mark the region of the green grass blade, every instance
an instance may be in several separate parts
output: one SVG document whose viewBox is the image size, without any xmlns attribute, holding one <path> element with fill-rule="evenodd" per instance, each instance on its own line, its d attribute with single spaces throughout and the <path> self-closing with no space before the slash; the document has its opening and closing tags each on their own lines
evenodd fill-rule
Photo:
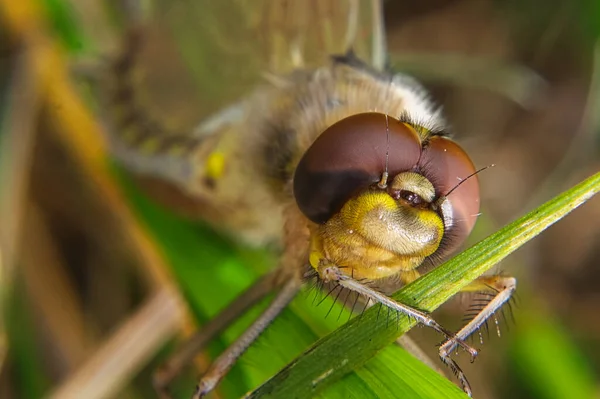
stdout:
<svg viewBox="0 0 600 399">
<path fill-rule="evenodd" d="M 323 398 L 346 398 L 350 395 L 340 396 L 339 393 L 350 392 L 355 393 L 358 386 L 366 385 L 370 391 L 370 397 L 378 399 L 394 399 L 398 398 L 429 399 L 437 398 L 444 399 L 465 399 L 467 395 L 452 382 L 434 371 L 400 347 L 392 345 L 385 348 L 358 370 L 324 390 L 321 396 Z M 362 398 L 368 397 L 361 394 L 355 397 Z"/>
<path fill-rule="evenodd" d="M 600 190 L 600 173 L 598 173 L 507 226 L 396 293 L 393 298 L 406 304 L 428 311 L 433 311 L 468 284 L 527 242 L 590 198 Z M 400 335 L 414 326 L 415 322 L 405 317 L 400 320 L 400 325 L 386 323 L 385 318 L 378 318 L 378 306 L 374 306 L 361 317 L 354 319 L 331 334 L 319 340 L 316 344 L 251 394 L 251 398 L 276 397 L 309 397 L 328 385 L 364 364 L 382 349 L 391 343 Z M 319 378 L 326 374 L 326 378 Z"/>
</svg>

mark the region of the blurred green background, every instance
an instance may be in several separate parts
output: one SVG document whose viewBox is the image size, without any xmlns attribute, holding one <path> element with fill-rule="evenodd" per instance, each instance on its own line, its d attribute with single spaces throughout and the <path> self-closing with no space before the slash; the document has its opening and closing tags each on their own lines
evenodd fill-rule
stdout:
<svg viewBox="0 0 600 399">
<path fill-rule="evenodd" d="M 0 2 L 0 297 L 4 319 L 0 325 L 0 398 L 80 397 L 153 398 L 152 373 L 169 355 L 183 337 L 208 320 L 274 264 L 273 254 L 267 249 L 246 248 L 154 201 L 105 153 L 100 134 L 105 125 L 96 86 L 88 78 L 118 50 L 126 19 L 123 2 L 83 0 L 4 0 Z M 487 1 L 434 0 L 421 2 L 395 1 L 383 2 L 390 66 L 416 75 L 444 108 L 458 139 L 478 166 L 497 165 L 480 175 L 482 214 L 469 243 L 475 243 L 526 212 L 600 169 L 600 87 L 598 81 L 600 4 L 594 1 Z M 515 322 L 500 317 L 501 339 L 491 330 L 474 365 L 463 355 L 458 357 L 472 384 L 476 398 L 600 398 L 600 201 L 592 200 L 501 264 L 497 270 L 518 277 L 518 306 L 512 308 Z M 249 92 L 269 63 L 267 43 L 283 24 L 262 24 L 274 1 L 178 1 L 140 2 L 148 17 L 139 86 L 148 114 L 173 130 L 188 131 L 205 117 Z M 314 342 L 349 319 L 339 308 L 327 315 L 331 303 L 315 306 L 312 293 L 302 294 L 235 366 L 213 397 L 238 397 L 262 383 Z M 323 397 L 459 397 L 461 393 L 397 347 L 388 348 L 362 368 L 319 394 Z M 173 385 L 175 397 L 189 397 L 196 376 L 259 312 L 256 308 L 215 341 Z M 458 330 L 469 298 L 456 298 L 434 315 L 444 326 Z M 435 360 L 439 335 L 419 327 L 409 333 Z M 298 3 L 308 13 L 325 12 L 317 0 Z M 248 36 L 243 20 L 259 32 Z"/>
</svg>

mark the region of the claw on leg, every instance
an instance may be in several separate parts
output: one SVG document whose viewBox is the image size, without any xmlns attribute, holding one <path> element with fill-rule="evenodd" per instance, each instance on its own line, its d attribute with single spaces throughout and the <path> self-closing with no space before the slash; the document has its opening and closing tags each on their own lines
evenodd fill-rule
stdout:
<svg viewBox="0 0 600 399">
<path fill-rule="evenodd" d="M 444 364 L 448 366 L 459 381 L 464 392 L 470 397 L 472 397 L 472 390 L 470 385 L 466 377 L 466 376 L 462 370 L 458 365 L 449 355 L 443 356 L 440 353 L 440 358 Z"/>
<path fill-rule="evenodd" d="M 442 361 L 449 366 L 460 382 L 464 391 L 471 397 L 471 388 L 465 375 L 458 365 L 450 356 L 460 343 L 456 340 L 465 340 L 473 333 L 479 329 L 487 320 L 509 300 L 516 289 L 516 279 L 512 277 L 496 276 L 490 277 L 481 277 L 472 284 L 466 287 L 465 291 L 475 291 L 485 289 L 494 291 L 497 293 L 491 301 L 487 303 L 475 317 L 468 323 L 456 334 L 455 339 L 450 339 L 440 346 L 439 355 Z M 472 353 L 471 362 L 475 361 Z"/>
</svg>

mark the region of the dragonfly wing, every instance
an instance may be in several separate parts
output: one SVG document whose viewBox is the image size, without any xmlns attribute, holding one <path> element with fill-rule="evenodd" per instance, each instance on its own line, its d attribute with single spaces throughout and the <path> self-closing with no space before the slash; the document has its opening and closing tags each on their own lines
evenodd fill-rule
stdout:
<svg viewBox="0 0 600 399">
<path fill-rule="evenodd" d="M 202 106 L 199 116 L 203 118 L 237 101 L 249 93 L 262 79 L 265 74 L 286 75 L 298 68 L 313 68 L 327 64 L 333 54 L 342 54 L 352 49 L 358 57 L 380 67 L 383 63 L 385 42 L 383 32 L 380 0 L 235 0 L 223 1 L 201 0 L 170 1 L 158 0 L 154 12 L 156 22 L 167 28 L 193 82 Z"/>
</svg>

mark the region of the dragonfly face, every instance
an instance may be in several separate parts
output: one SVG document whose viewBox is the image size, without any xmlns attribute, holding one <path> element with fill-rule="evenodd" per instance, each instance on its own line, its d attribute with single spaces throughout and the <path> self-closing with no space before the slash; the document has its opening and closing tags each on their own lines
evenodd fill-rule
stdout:
<svg viewBox="0 0 600 399">
<path fill-rule="evenodd" d="M 320 272 L 326 264 L 345 265 L 344 273 L 359 279 L 375 280 L 398 275 L 402 276 L 402 272 L 414 270 L 428 257 L 441 250 L 440 244 L 445 240 L 444 249 L 458 245 L 471 232 L 479 207 L 477 183 L 475 179 L 449 199 L 445 195 L 461 177 L 471 176 L 476 170 L 467 155 L 456 143 L 440 135 L 435 136 L 426 128 L 412 125 L 409 121 L 403 122 L 387 115 L 372 112 L 352 115 L 334 124 L 322 133 L 305 153 L 296 169 L 294 177 L 294 194 L 300 210 L 312 221 L 319 225 L 313 229 L 310 264 Z"/>
</svg>

